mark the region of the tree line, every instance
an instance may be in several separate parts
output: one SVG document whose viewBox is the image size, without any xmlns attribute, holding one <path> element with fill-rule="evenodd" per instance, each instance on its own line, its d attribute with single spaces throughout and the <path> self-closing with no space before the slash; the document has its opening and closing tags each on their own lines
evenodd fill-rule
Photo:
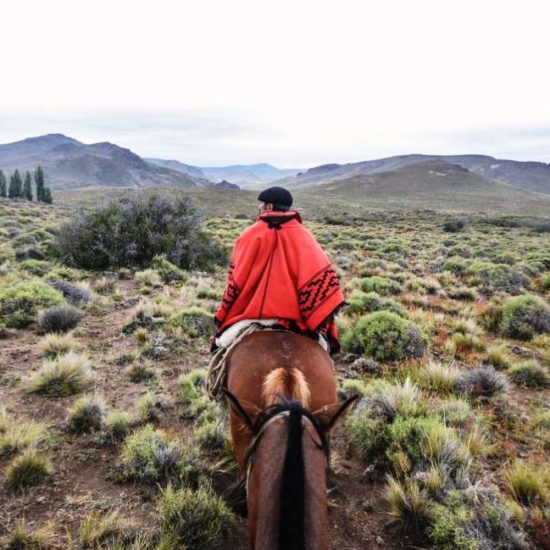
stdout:
<svg viewBox="0 0 550 550">
<path fill-rule="evenodd" d="M 9 186 L 4 171 L 0 170 L 0 198 L 20 199 L 25 199 L 29 201 L 33 201 L 33 188 L 31 172 L 27 171 L 23 182 L 20 171 L 16 169 L 10 177 Z M 50 204 L 53 202 L 51 192 L 49 187 L 45 185 L 44 174 L 42 167 L 38 166 L 34 173 L 34 179 L 36 190 L 36 201 Z"/>
</svg>

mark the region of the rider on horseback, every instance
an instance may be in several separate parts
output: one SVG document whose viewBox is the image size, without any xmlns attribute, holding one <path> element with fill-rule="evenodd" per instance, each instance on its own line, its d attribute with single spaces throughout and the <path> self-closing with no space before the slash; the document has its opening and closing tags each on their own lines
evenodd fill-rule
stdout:
<svg viewBox="0 0 550 550">
<path fill-rule="evenodd" d="M 216 335 L 217 339 L 231 326 L 253 320 L 265 325 L 272 325 L 315 337 L 322 334 L 328 342 L 330 352 L 335 353 L 340 349 L 334 315 L 344 301 L 338 278 L 327 256 L 315 239 L 311 232 L 304 227 L 299 213 L 291 209 L 293 198 L 289 191 L 281 187 L 270 187 L 259 194 L 259 214 L 255 223 L 244 231 L 237 240 L 232 253 L 226 289 L 221 303 L 215 315 L 219 328 Z"/>
</svg>

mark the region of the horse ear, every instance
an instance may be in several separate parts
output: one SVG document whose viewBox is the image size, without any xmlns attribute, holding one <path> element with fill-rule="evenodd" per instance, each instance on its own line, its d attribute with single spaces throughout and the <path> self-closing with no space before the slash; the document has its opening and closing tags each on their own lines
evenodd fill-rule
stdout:
<svg viewBox="0 0 550 550">
<path fill-rule="evenodd" d="M 341 416 L 343 416 L 359 397 L 359 394 L 354 394 L 348 398 L 343 402 L 339 402 L 325 406 L 313 413 L 322 426 L 325 431 L 328 432 L 332 429 Z"/>
<path fill-rule="evenodd" d="M 257 415 L 262 411 L 253 404 L 244 402 L 241 404 L 237 398 L 232 393 L 225 389 L 222 389 L 222 391 L 228 399 L 229 404 L 232 409 L 237 415 L 243 419 L 249 429 L 253 432 L 253 428 Z"/>
</svg>

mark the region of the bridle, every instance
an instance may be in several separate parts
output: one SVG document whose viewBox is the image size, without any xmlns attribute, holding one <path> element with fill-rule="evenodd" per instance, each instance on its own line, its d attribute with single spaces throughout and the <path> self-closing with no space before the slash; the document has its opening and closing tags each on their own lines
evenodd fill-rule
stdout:
<svg viewBox="0 0 550 550">
<path fill-rule="evenodd" d="M 319 438 L 320 443 L 312 438 L 318 449 L 322 450 L 325 455 L 327 466 L 330 464 L 330 450 L 328 440 L 324 429 L 320 422 L 311 412 L 304 408 L 299 402 L 289 400 L 273 405 L 267 408 L 261 413 L 252 427 L 254 436 L 249 446 L 245 455 L 246 475 L 245 481 L 246 487 L 246 492 L 248 495 L 248 484 L 253 465 L 256 452 L 262 437 L 270 426 L 277 420 L 281 418 L 286 418 L 290 416 L 291 411 L 298 411 L 302 417 L 309 421 L 313 426 Z"/>
</svg>

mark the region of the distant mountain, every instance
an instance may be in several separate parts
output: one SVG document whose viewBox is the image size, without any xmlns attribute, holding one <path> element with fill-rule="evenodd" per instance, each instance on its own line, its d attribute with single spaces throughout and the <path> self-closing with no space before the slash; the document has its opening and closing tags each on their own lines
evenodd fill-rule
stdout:
<svg viewBox="0 0 550 550">
<path fill-rule="evenodd" d="M 418 162 L 400 165 L 393 161 L 394 169 L 382 171 L 371 170 L 370 173 L 356 173 L 349 177 L 341 177 L 326 183 L 317 184 L 314 188 L 316 197 L 326 198 L 327 202 L 342 200 L 376 208 L 417 209 L 427 208 L 437 210 L 501 212 L 531 212 L 543 215 L 550 212 L 550 197 L 514 187 L 508 184 L 492 180 L 474 173 L 458 164 L 454 164 L 441 159 L 425 159 Z M 303 192 L 311 193 L 313 189 L 309 187 L 302 187 Z"/>
<path fill-rule="evenodd" d="M 216 183 L 225 180 L 238 184 L 241 188 L 255 189 L 260 188 L 273 181 L 283 178 L 293 176 L 301 171 L 298 169 L 279 169 L 267 163 L 249 165 L 234 165 L 218 167 L 201 167 L 200 169 L 204 175 Z"/>
<path fill-rule="evenodd" d="M 550 164 L 496 159 L 490 156 L 478 155 L 467 155 L 445 156 L 412 154 L 347 164 L 328 164 L 315 167 L 297 175 L 279 180 L 277 185 L 288 185 L 292 187 L 300 187 L 323 184 L 364 175 L 386 172 L 391 172 L 400 168 L 429 161 L 439 161 L 448 162 L 462 167 L 477 175 L 496 181 L 503 182 L 517 188 L 546 194 L 550 194 Z"/>
<path fill-rule="evenodd" d="M 49 134 L 8 144 L 0 145 L 0 169 L 9 172 L 17 168 L 21 171 L 34 170 L 39 164 L 44 168 L 47 184 L 53 189 L 65 189 L 99 185 L 112 187 L 125 186 L 136 187 L 159 186 L 200 187 L 205 185 L 204 180 L 169 168 L 148 163 L 131 151 L 108 142 L 98 143 L 88 145 L 61 134 Z"/>
<path fill-rule="evenodd" d="M 186 164 L 176 160 L 166 160 L 155 158 L 144 158 L 145 162 L 173 170 L 198 178 L 202 178 L 207 179 L 205 175 L 199 167 L 194 166 Z"/>
</svg>

